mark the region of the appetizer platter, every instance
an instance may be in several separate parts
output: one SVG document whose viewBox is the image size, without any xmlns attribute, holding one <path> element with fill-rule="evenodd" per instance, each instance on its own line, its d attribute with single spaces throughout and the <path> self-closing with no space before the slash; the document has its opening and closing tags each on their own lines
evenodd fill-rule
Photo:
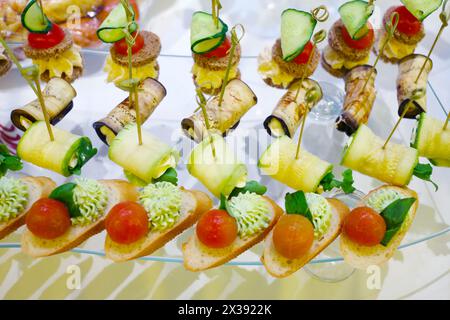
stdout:
<svg viewBox="0 0 450 320">
<path fill-rule="evenodd" d="M 424 8 L 416 1 L 399 1 L 396 9 L 389 9 L 381 0 L 378 8 L 387 13 L 381 21 L 374 21 L 374 1 L 343 1 L 338 8 L 328 3 L 280 10 L 278 39 L 268 39 L 258 55 L 246 54 L 245 42 L 251 35 L 242 21 L 231 21 L 219 1 L 211 1 L 209 7 L 192 10 L 185 56 L 165 55 L 164 38 L 139 19 L 136 3 L 122 0 L 112 6 L 95 28 L 102 50 L 84 50 L 74 42 L 73 30 L 56 24 L 61 17 L 45 11 L 46 1 L 30 1 L 23 9 L 22 22 L 28 33 L 23 45 L 6 41 L 0 49 L 0 172 L 0 197 L 2 211 L 1 248 L 21 246 L 23 252 L 33 257 L 43 257 L 70 251 L 104 256 L 116 262 L 138 259 L 184 263 L 186 270 L 201 271 L 226 264 L 263 266 L 270 276 L 287 277 L 309 263 L 344 261 L 357 269 L 386 262 L 399 249 L 449 232 L 450 217 L 443 208 L 444 198 L 450 193 L 450 130 L 447 113 L 429 80 L 436 68 L 430 48 L 421 44 L 425 18 L 445 22 L 447 1 L 432 1 Z M 345 93 L 341 114 L 334 121 L 319 121 L 309 113 L 325 97 L 321 84 L 332 82 Z M 405 24 L 417 19 L 417 42 L 404 44 Z M 356 207 L 333 196 L 338 193 L 364 193 Z M 19 60 L 10 55 L 21 46 L 27 59 Z M 328 248 L 333 242 L 338 250 Z"/>
</svg>

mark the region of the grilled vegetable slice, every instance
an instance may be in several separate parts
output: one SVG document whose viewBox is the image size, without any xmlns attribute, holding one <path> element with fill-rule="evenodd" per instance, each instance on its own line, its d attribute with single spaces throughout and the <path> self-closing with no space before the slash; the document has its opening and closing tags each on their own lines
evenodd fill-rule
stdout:
<svg viewBox="0 0 450 320">
<path fill-rule="evenodd" d="M 125 36 L 123 29 L 127 27 L 128 23 L 125 9 L 122 4 L 118 4 L 109 14 L 106 19 L 102 23 L 97 31 L 97 35 L 100 40 L 106 43 L 113 43 L 118 41 L 124 38 Z M 131 32 L 135 32 L 138 26 L 134 21 L 131 27 Z M 135 19 L 135 14 L 133 10 L 133 22 Z"/>
<path fill-rule="evenodd" d="M 442 3 L 442 0 L 429 0 L 425 1 L 421 0 L 401 0 L 401 1 L 406 7 L 418 20 L 422 21 L 440 7 Z"/>
<path fill-rule="evenodd" d="M 353 0 L 355 1 L 350 1 L 340 6 L 339 11 L 340 16 L 343 23 L 349 34 L 352 38 L 356 40 L 362 37 L 367 34 L 368 30 L 367 26 L 367 22 L 374 10 L 374 6 L 369 6 L 367 1 Z"/>
<path fill-rule="evenodd" d="M 74 88 L 68 82 L 61 78 L 51 78 L 42 92 L 43 97 L 49 116 L 51 124 L 56 125 L 73 107 L 73 100 L 77 94 Z M 21 108 L 15 109 L 11 112 L 11 121 L 17 128 L 23 131 L 27 130 L 33 122 L 45 120 L 44 119 L 40 104 L 38 99 L 36 99 Z"/>
<path fill-rule="evenodd" d="M 226 36 L 227 30 L 228 32 L 228 27 L 223 21 L 219 19 L 219 23 L 218 27 L 217 27 L 211 14 L 205 12 L 197 11 L 192 15 L 191 30 L 190 38 L 191 40 L 191 49 L 194 53 L 201 54 L 209 52 L 215 49 L 222 44 Z"/>
<path fill-rule="evenodd" d="M 221 136 L 215 134 L 206 138 L 192 150 L 188 160 L 187 169 L 189 173 L 200 181 L 211 193 L 218 197 L 222 194 L 226 196 L 230 195 L 235 187 L 241 187 L 245 185 L 247 174 L 247 167 L 241 162 L 240 162 Z"/>
<path fill-rule="evenodd" d="M 257 97 L 247 84 L 238 79 L 232 79 L 227 85 L 224 93 L 222 105 L 219 107 L 219 97 L 215 97 L 208 102 L 206 106 L 206 110 L 209 121 L 211 132 L 223 135 L 236 126 L 241 118 L 257 103 Z M 185 134 L 192 139 L 198 142 L 203 140 L 210 133 L 208 133 L 202 111 L 201 110 L 190 117 L 182 120 L 181 125 Z"/>
<path fill-rule="evenodd" d="M 33 33 L 46 33 L 52 28 L 52 24 L 48 18 L 44 14 L 44 18 L 43 20 L 42 10 L 36 0 L 31 0 L 25 8 L 22 13 L 21 17 L 22 25 L 29 31 Z"/>
<path fill-rule="evenodd" d="M 258 167 L 266 174 L 270 176 L 274 179 L 296 190 L 300 190 L 306 192 L 316 192 L 322 180 L 328 173 L 332 171 L 333 166 L 329 163 L 323 160 L 303 149 L 300 150 L 299 157 L 297 160 L 296 157 L 297 144 L 287 136 L 283 136 L 274 141 L 263 154 L 259 160 Z"/>
<path fill-rule="evenodd" d="M 264 122 L 264 126 L 269 135 L 276 137 L 286 135 L 289 137 L 293 137 L 299 126 L 307 108 L 305 95 L 311 88 L 316 87 L 318 92 L 320 92 L 320 96 L 310 108 L 314 107 L 322 98 L 322 91 L 319 83 L 311 79 L 307 79 L 303 81 L 303 86 L 300 90 L 296 100 L 295 99 L 299 84 L 298 82 L 290 86 L 288 91 L 284 94 L 277 104 L 271 115 L 267 117 Z"/>
<path fill-rule="evenodd" d="M 17 151 L 18 156 L 25 161 L 32 163 L 40 167 L 48 169 L 67 177 L 73 174 L 79 174 L 82 167 L 97 153 L 97 149 L 93 148 L 91 142 L 88 137 L 79 136 L 63 130 L 56 127 L 52 127 L 55 140 L 51 141 L 47 131 L 46 125 L 44 121 L 37 121 L 29 127 L 20 140 L 18 144 Z"/>
<path fill-rule="evenodd" d="M 418 163 L 418 150 L 409 147 L 391 142 L 383 150 L 384 140 L 377 136 L 365 125 L 361 125 L 354 135 L 350 138 L 345 150 L 341 164 L 347 167 L 390 184 L 401 186 L 408 185 L 414 173 L 414 169 Z"/>
<path fill-rule="evenodd" d="M 338 130 L 345 132 L 349 136 L 355 132 L 361 124 L 366 124 L 368 120 L 376 97 L 375 80 L 377 73 L 375 69 L 363 92 L 362 91 L 364 85 L 373 67 L 368 65 L 361 65 L 350 70 L 345 77 L 345 88 L 346 94 L 342 113 L 336 120 L 336 126 Z"/>
<path fill-rule="evenodd" d="M 104 118 L 94 123 L 93 126 L 98 136 L 105 144 L 109 145 L 112 139 L 128 124 L 136 122 L 136 110 L 130 105 L 128 97 L 118 105 Z M 140 110 L 142 122 L 145 122 L 151 115 L 164 98 L 166 95 L 166 89 L 160 82 L 152 78 L 148 78 L 140 83 L 138 92 L 139 98 Z"/>
</svg>

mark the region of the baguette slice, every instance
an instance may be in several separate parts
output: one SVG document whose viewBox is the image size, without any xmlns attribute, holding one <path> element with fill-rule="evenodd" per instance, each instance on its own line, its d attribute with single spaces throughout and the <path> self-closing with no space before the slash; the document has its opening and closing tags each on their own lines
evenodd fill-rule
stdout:
<svg viewBox="0 0 450 320">
<path fill-rule="evenodd" d="M 202 271 L 219 266 L 233 259 L 263 240 L 275 225 L 279 218 L 283 213 L 283 211 L 275 202 L 268 198 L 264 197 L 269 204 L 271 219 L 269 226 L 262 232 L 246 239 L 237 238 L 234 243 L 227 247 L 222 249 L 216 249 L 208 248 L 200 242 L 195 233 L 184 243 L 182 248 L 185 268 L 190 271 Z"/>
<path fill-rule="evenodd" d="M 106 215 L 106 214 L 95 222 L 87 226 L 71 226 L 65 234 L 55 239 L 49 240 L 36 237 L 27 229 L 23 235 L 21 243 L 23 252 L 33 257 L 44 257 L 53 255 L 67 251 L 76 247 L 92 236 L 100 232 L 104 229 L 104 222 Z M 108 202 L 105 213 L 118 203 L 126 201 L 137 201 L 138 197 L 138 193 L 136 188 L 128 182 L 121 180 L 99 180 L 108 190 Z"/>
<path fill-rule="evenodd" d="M 413 204 L 408 213 L 407 217 L 403 223 L 401 228 L 394 236 L 386 247 L 380 244 L 375 246 L 369 247 L 357 244 L 352 241 L 342 233 L 340 244 L 340 251 L 345 261 L 352 266 L 359 269 L 365 269 L 369 266 L 374 265 L 379 265 L 389 260 L 394 254 L 397 248 L 400 244 L 411 225 L 415 217 L 418 206 L 418 198 L 416 192 L 406 188 L 385 185 L 372 191 L 362 199 L 363 205 L 371 194 L 376 191 L 383 188 L 390 188 L 394 189 L 408 197 L 413 197 L 417 199 L 417 201 Z"/>
<path fill-rule="evenodd" d="M 5 222 L 0 222 L 0 239 L 4 238 L 16 230 L 20 227 L 25 224 L 25 219 L 27 213 L 35 202 L 41 198 L 47 197 L 56 186 L 55 182 L 49 178 L 45 177 L 24 177 L 20 179 L 28 188 L 28 201 L 26 206 L 22 212 L 17 215 L 17 217 Z"/>
<path fill-rule="evenodd" d="M 182 188 L 182 196 L 181 215 L 176 224 L 171 229 L 160 231 L 151 231 L 143 239 L 131 244 L 125 245 L 114 242 L 107 234 L 105 242 L 105 250 L 106 256 L 114 261 L 119 262 L 127 261 L 151 254 L 155 251 L 163 246 L 197 222 L 201 215 L 212 208 L 212 200 L 203 192 L 192 190 L 186 190 Z"/>
<path fill-rule="evenodd" d="M 331 205 L 333 214 L 332 215 L 330 226 L 326 234 L 321 239 L 317 240 L 315 239 L 310 249 L 303 257 L 293 260 L 285 258 L 277 252 L 274 246 L 272 238 L 273 236 L 273 232 L 270 233 L 266 239 L 264 251 L 261 260 L 269 274 L 273 276 L 273 277 L 282 278 L 289 276 L 304 266 L 321 252 L 337 238 L 341 231 L 345 215 L 349 213 L 349 208 L 339 200 L 335 199 L 327 199 Z"/>
</svg>

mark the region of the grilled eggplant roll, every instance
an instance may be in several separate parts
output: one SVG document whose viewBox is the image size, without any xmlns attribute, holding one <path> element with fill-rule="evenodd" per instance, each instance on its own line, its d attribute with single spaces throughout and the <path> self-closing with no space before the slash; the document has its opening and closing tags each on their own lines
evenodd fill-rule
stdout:
<svg viewBox="0 0 450 320">
<path fill-rule="evenodd" d="M 428 60 L 424 69 L 416 84 L 416 79 L 421 69 L 427 58 L 426 56 L 419 54 L 412 54 L 402 59 L 399 64 L 399 72 L 397 80 L 397 96 L 399 105 L 398 114 L 401 115 L 408 106 L 408 111 L 404 117 L 414 119 L 419 114 L 427 111 L 427 98 L 426 94 L 428 75 L 432 69 L 433 65 L 432 60 Z M 414 95 L 420 91 L 424 94 L 419 98 L 414 99 Z"/>
<path fill-rule="evenodd" d="M 233 79 L 226 85 L 222 105 L 219 107 L 219 98 L 217 95 L 206 103 L 206 111 L 209 121 L 211 132 L 225 136 L 230 129 L 236 128 L 240 120 L 257 102 L 257 97 L 247 84 L 238 79 Z M 197 142 L 201 141 L 209 134 L 205 122 L 202 111 L 201 110 L 187 118 L 182 120 L 181 125 L 184 133 L 189 137 Z"/>
<path fill-rule="evenodd" d="M 93 126 L 98 136 L 105 144 L 109 145 L 112 140 L 127 124 L 134 123 L 136 122 L 136 110 L 130 105 L 128 97 L 118 105 L 104 118 L 94 123 Z M 166 95 L 166 89 L 160 82 L 152 78 L 147 78 L 141 82 L 138 93 L 139 97 L 139 103 L 142 122 L 146 121 L 165 97 Z"/>
<path fill-rule="evenodd" d="M 345 77 L 345 88 L 346 94 L 342 113 L 336 120 L 336 126 L 338 130 L 344 132 L 350 136 L 358 129 L 361 124 L 366 124 L 368 120 L 376 97 L 375 80 L 377 73 L 376 69 L 372 73 L 371 77 L 368 81 L 363 93 L 362 90 L 366 81 L 374 67 L 367 65 L 361 65 L 350 70 Z"/>
<path fill-rule="evenodd" d="M 264 122 L 264 126 L 269 135 L 276 137 L 287 135 L 289 137 L 293 137 L 299 126 L 302 118 L 306 111 L 307 106 L 306 99 L 306 93 L 311 89 L 316 88 L 320 95 L 311 107 L 314 107 L 321 99 L 323 94 L 319 83 L 311 79 L 305 79 L 297 97 L 297 99 L 295 99 L 300 82 L 297 82 L 290 86 L 288 90 L 279 101 L 272 113 Z"/>
<path fill-rule="evenodd" d="M 64 118 L 65 115 L 70 112 L 73 107 L 73 100 L 77 94 L 75 90 L 69 82 L 61 78 L 51 78 L 47 84 L 42 93 L 46 108 L 48 112 L 51 124 L 54 125 Z M 16 109 L 11 112 L 11 121 L 20 130 L 25 131 L 35 122 L 44 120 L 42 109 L 38 99 L 37 98 L 23 107 Z"/>
</svg>

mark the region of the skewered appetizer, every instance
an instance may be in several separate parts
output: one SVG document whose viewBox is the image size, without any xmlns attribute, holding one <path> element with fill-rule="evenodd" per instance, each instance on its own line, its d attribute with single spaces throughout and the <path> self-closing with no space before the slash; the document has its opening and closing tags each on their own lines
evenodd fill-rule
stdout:
<svg viewBox="0 0 450 320">
<path fill-rule="evenodd" d="M 7 55 L 5 50 L 1 44 L 0 45 L 0 77 L 4 75 L 11 69 L 12 63 L 8 56 Z"/>
<path fill-rule="evenodd" d="M 73 182 L 62 185 L 53 190 L 47 198 L 41 198 L 32 205 L 26 217 L 27 229 L 22 237 L 21 246 L 24 253 L 34 257 L 43 257 L 53 255 L 67 251 L 79 245 L 92 236 L 103 231 L 107 212 L 118 203 L 126 201 L 136 201 L 138 196 L 137 191 L 134 186 L 125 181 L 119 180 L 95 180 L 80 178 Z"/>
<path fill-rule="evenodd" d="M 352 266 L 359 269 L 365 269 L 372 265 L 379 265 L 389 260 L 394 254 L 414 220 L 418 206 L 418 197 L 415 192 L 406 188 L 401 188 L 387 185 L 374 190 L 362 199 L 360 206 L 352 210 L 347 216 L 345 220 L 340 242 L 340 251 L 346 262 Z"/>
<path fill-rule="evenodd" d="M 273 229 L 266 238 L 265 242 L 264 251 L 261 259 L 267 271 L 273 276 L 279 278 L 287 277 L 301 268 L 309 262 L 335 240 L 340 235 L 344 219 L 349 211 L 348 207 L 340 201 L 336 199 L 327 199 L 320 195 L 313 193 L 305 193 L 301 191 L 294 192 L 296 193 L 286 195 L 285 200 L 286 214 L 282 215 Z"/>
<path fill-rule="evenodd" d="M 365 1 L 353 0 L 342 5 L 339 9 L 340 19 L 334 23 L 328 34 L 328 45 L 324 50 L 322 57 L 322 64 L 326 70 L 334 76 L 341 77 L 354 67 L 367 64 L 370 57 L 370 52 L 375 42 L 374 31 L 369 19 L 373 13 L 374 6 Z"/>
<path fill-rule="evenodd" d="M 94 123 L 93 126 L 98 136 L 105 144 L 110 145 L 111 142 L 116 136 L 125 126 L 136 122 L 136 112 L 134 105 L 130 105 L 129 97 L 128 97 L 119 104 L 104 118 Z M 152 78 L 147 78 L 140 82 L 138 89 L 138 93 L 139 108 L 141 115 L 141 119 L 144 123 L 148 119 L 166 95 L 166 88 L 159 82 Z"/>
<path fill-rule="evenodd" d="M 23 10 L 27 4 L 27 0 L 12 0 L 6 1 L 2 0 L 0 3 L 0 35 L 6 39 L 11 42 L 22 42 L 26 37 L 25 31 L 26 31 L 21 22 L 21 14 Z"/>
<path fill-rule="evenodd" d="M 91 142 L 88 137 L 82 137 L 61 129 L 57 127 L 51 126 L 54 136 L 54 140 L 51 140 L 44 121 L 36 121 L 29 127 L 20 140 L 17 147 L 17 154 L 22 159 L 40 167 L 53 171 L 67 177 L 74 174 L 80 174 L 82 167 L 97 153 L 97 149 L 93 148 Z"/>
<path fill-rule="evenodd" d="M 268 85 L 283 89 L 288 88 L 291 84 L 297 80 L 310 77 L 316 69 L 320 60 L 320 53 L 317 47 L 310 41 L 317 23 L 311 13 L 294 9 L 285 9 L 281 16 L 281 39 L 277 39 L 271 50 L 267 48 L 258 56 L 258 71 Z"/>
<path fill-rule="evenodd" d="M 417 149 L 420 156 L 428 158 L 433 165 L 437 166 L 450 167 L 450 126 L 444 127 L 444 122 L 434 118 L 423 112 L 418 118 L 418 122 L 413 132 L 411 146 Z"/>
<path fill-rule="evenodd" d="M 299 91 L 300 81 L 292 84 L 287 91 L 278 102 L 271 115 L 266 118 L 264 122 L 264 126 L 270 136 L 279 137 L 285 135 L 291 138 L 294 137 L 295 133 L 299 127 L 302 119 L 308 108 L 313 108 L 321 99 L 323 94 L 319 83 L 311 79 L 306 79 L 302 82 L 302 86 Z M 307 92 L 315 88 L 319 95 L 310 106 L 307 100 Z"/>
<path fill-rule="evenodd" d="M 77 94 L 72 85 L 62 78 L 51 78 L 42 92 L 43 99 L 49 116 L 50 122 L 52 125 L 56 125 L 60 121 L 73 109 L 73 100 Z M 25 131 L 34 123 L 37 121 L 43 121 L 44 117 L 38 97 L 36 99 L 20 108 L 14 109 L 11 113 L 11 121 L 20 130 Z"/>
<path fill-rule="evenodd" d="M 74 45 L 70 31 L 62 29 L 57 25 L 51 22 L 42 12 L 36 0 L 31 0 L 22 13 L 22 22 L 24 26 L 29 32 L 27 41 L 23 48 L 26 56 L 32 60 L 33 64 L 38 67 L 41 80 L 46 82 L 55 77 L 62 78 L 68 82 L 72 82 L 81 76 L 84 67 L 80 48 Z"/>
<path fill-rule="evenodd" d="M 209 133 L 202 110 L 200 110 L 188 118 L 182 119 L 181 126 L 184 133 L 194 141 L 200 142 L 211 133 L 217 133 L 225 137 L 229 130 L 235 129 L 238 125 L 241 119 L 257 102 L 257 97 L 247 84 L 239 79 L 234 79 L 229 81 L 225 88 L 222 102 L 219 106 L 219 97 L 215 96 L 207 102 L 205 108 L 210 127 Z"/>
<path fill-rule="evenodd" d="M 402 59 L 399 63 L 399 72 L 397 80 L 397 97 L 399 106 L 398 113 L 401 116 L 407 107 L 408 109 L 404 117 L 414 119 L 419 114 L 427 111 L 427 96 L 426 96 L 428 76 L 432 69 L 433 65 L 432 61 L 425 56 L 420 54 L 411 54 Z M 417 78 L 424 63 L 425 67 L 419 78 Z M 414 96 L 419 93 L 421 94 L 418 98 Z"/>
<path fill-rule="evenodd" d="M 424 38 L 425 34 L 423 20 L 440 7 L 442 3 L 442 0 L 419 1 L 413 0 L 400 0 L 405 6 L 394 6 L 388 9 L 383 18 L 383 25 L 386 26 L 386 22 L 390 20 L 392 13 L 398 13 L 398 24 L 393 36 L 387 44 L 380 56 L 385 61 L 395 63 L 414 52 L 419 42 Z M 378 40 L 378 44 L 374 49 L 379 52 L 387 38 L 387 32 L 385 28 L 382 28 L 377 36 Z"/>
<path fill-rule="evenodd" d="M 336 126 L 338 130 L 344 132 L 349 136 L 353 134 L 358 129 L 361 124 L 365 124 L 367 123 L 375 101 L 376 95 L 375 80 L 377 72 L 372 66 L 365 65 L 355 67 L 348 72 L 345 77 L 345 96 L 342 114 L 336 119 Z M 368 76 L 370 78 L 367 82 Z"/>
<path fill-rule="evenodd" d="M 191 24 L 191 35 L 190 33 L 192 55 L 194 60 L 194 64 L 192 68 L 193 79 L 196 86 L 200 88 L 206 94 L 215 95 L 219 93 L 223 83 L 231 53 L 231 40 L 227 35 L 228 27 L 222 20 L 218 18 L 218 25 L 216 26 L 213 16 L 209 13 L 198 11 L 193 14 Z M 228 80 L 240 78 L 240 72 L 238 68 L 241 55 L 241 48 L 238 42 L 231 61 L 231 67 L 229 71 Z"/>
</svg>

